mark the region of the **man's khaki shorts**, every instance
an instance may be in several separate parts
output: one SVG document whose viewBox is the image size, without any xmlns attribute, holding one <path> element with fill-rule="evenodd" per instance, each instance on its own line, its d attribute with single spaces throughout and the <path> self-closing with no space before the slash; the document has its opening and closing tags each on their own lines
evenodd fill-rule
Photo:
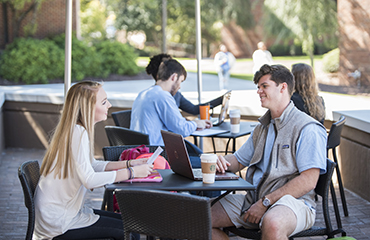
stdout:
<svg viewBox="0 0 370 240">
<path fill-rule="evenodd" d="M 293 235 L 301 231 L 308 229 L 313 226 L 315 221 L 316 211 L 311 207 L 304 202 L 304 200 L 294 198 L 290 195 L 285 195 L 270 207 L 267 211 L 278 205 L 283 205 L 291 209 L 295 214 L 297 218 L 297 225 L 294 231 L 291 235 Z M 244 215 L 240 216 L 241 209 L 244 201 L 245 195 L 241 194 L 230 194 L 219 200 L 229 217 L 231 221 L 237 228 L 242 227 L 250 229 L 256 229 L 261 228 L 261 221 L 259 227 L 258 225 L 243 221 L 243 216 Z"/>
</svg>

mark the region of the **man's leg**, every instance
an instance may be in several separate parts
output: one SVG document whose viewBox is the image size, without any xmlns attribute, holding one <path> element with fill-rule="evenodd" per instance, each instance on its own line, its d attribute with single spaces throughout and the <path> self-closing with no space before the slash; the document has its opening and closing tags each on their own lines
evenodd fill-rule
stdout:
<svg viewBox="0 0 370 240">
<path fill-rule="evenodd" d="M 306 229 L 308 229 L 314 225 L 316 213 L 313 207 L 309 206 L 304 200 L 294 198 L 290 195 L 285 195 L 274 204 L 265 214 L 260 225 L 262 232 L 262 239 L 288 239 L 288 237 Z"/>
<path fill-rule="evenodd" d="M 228 83 L 229 81 L 230 75 L 230 71 L 228 70 L 224 72 L 224 89 L 229 89 Z"/>
<path fill-rule="evenodd" d="M 222 227 L 226 227 L 233 226 L 233 224 L 230 219 L 226 212 L 220 203 L 221 202 L 217 202 L 212 206 L 211 210 L 212 220 L 212 239 L 215 240 L 228 239 L 228 237 L 226 233 L 221 230 Z"/>
<path fill-rule="evenodd" d="M 219 83 L 219 90 L 225 89 L 224 88 L 224 80 L 223 71 L 221 68 L 218 73 Z"/>
<path fill-rule="evenodd" d="M 264 216 L 262 220 L 262 240 L 271 239 L 288 239 L 288 236 L 295 230 L 297 223 L 297 219 L 295 214 L 289 207 L 282 205 L 277 205 L 268 211 Z"/>
</svg>

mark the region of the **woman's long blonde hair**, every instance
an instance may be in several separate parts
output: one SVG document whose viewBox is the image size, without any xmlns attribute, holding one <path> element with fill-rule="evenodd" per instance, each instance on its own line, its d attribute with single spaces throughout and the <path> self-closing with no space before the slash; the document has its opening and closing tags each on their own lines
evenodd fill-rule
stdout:
<svg viewBox="0 0 370 240">
<path fill-rule="evenodd" d="M 322 98 L 318 95 L 318 91 L 319 91 L 314 72 L 311 66 L 303 63 L 292 64 L 292 72 L 294 76 L 295 80 L 295 91 L 301 96 L 308 111 L 311 117 L 315 118 L 316 120 L 321 121 L 325 116 L 325 110 L 322 102 Z"/>
<path fill-rule="evenodd" d="M 76 124 L 80 125 L 86 129 L 89 138 L 90 148 L 90 154 L 93 158 L 94 146 L 94 122 L 95 114 L 96 96 L 99 89 L 102 85 L 100 83 L 92 81 L 84 81 L 75 84 L 70 88 L 67 94 L 61 116 L 59 122 L 51 139 L 51 141 L 42 163 L 40 173 L 45 176 L 53 171 L 54 171 L 55 177 L 62 178 L 67 178 L 73 165 L 72 144 L 72 135 Z M 53 167 L 54 160 L 56 161 L 55 166 Z"/>
</svg>

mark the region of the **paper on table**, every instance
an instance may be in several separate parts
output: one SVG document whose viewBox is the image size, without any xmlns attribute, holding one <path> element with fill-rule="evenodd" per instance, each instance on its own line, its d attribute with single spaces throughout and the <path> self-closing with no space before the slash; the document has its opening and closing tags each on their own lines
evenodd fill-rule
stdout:
<svg viewBox="0 0 370 240">
<path fill-rule="evenodd" d="M 149 165 L 153 164 L 155 160 L 160 154 L 163 150 L 160 146 L 155 150 L 155 151 L 152 156 L 148 159 L 147 164 L 151 164 Z"/>
<path fill-rule="evenodd" d="M 207 129 L 194 131 L 191 135 L 194 136 L 211 136 L 227 132 L 229 132 L 229 130 L 212 129 L 211 127 L 211 129 Z"/>
</svg>

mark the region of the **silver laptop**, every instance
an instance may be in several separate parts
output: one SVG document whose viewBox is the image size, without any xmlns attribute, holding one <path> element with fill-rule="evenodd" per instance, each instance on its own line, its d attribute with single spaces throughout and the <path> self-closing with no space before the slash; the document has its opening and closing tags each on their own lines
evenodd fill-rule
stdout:
<svg viewBox="0 0 370 240">
<path fill-rule="evenodd" d="M 200 168 L 194 169 L 192 168 L 188 153 L 182 135 L 177 134 L 167 131 L 161 130 L 161 132 L 164 142 L 169 162 L 171 168 L 175 173 L 191 179 L 199 181 L 202 180 L 202 173 Z M 227 172 L 225 173 L 216 173 L 215 180 L 234 180 L 240 178 L 232 172 Z"/>
<path fill-rule="evenodd" d="M 229 106 L 229 102 L 231 95 L 231 90 L 230 90 L 224 94 L 223 97 L 222 105 L 219 116 L 216 118 L 211 119 L 213 126 L 217 126 L 221 125 L 224 121 L 227 115 L 227 113 Z"/>
</svg>

